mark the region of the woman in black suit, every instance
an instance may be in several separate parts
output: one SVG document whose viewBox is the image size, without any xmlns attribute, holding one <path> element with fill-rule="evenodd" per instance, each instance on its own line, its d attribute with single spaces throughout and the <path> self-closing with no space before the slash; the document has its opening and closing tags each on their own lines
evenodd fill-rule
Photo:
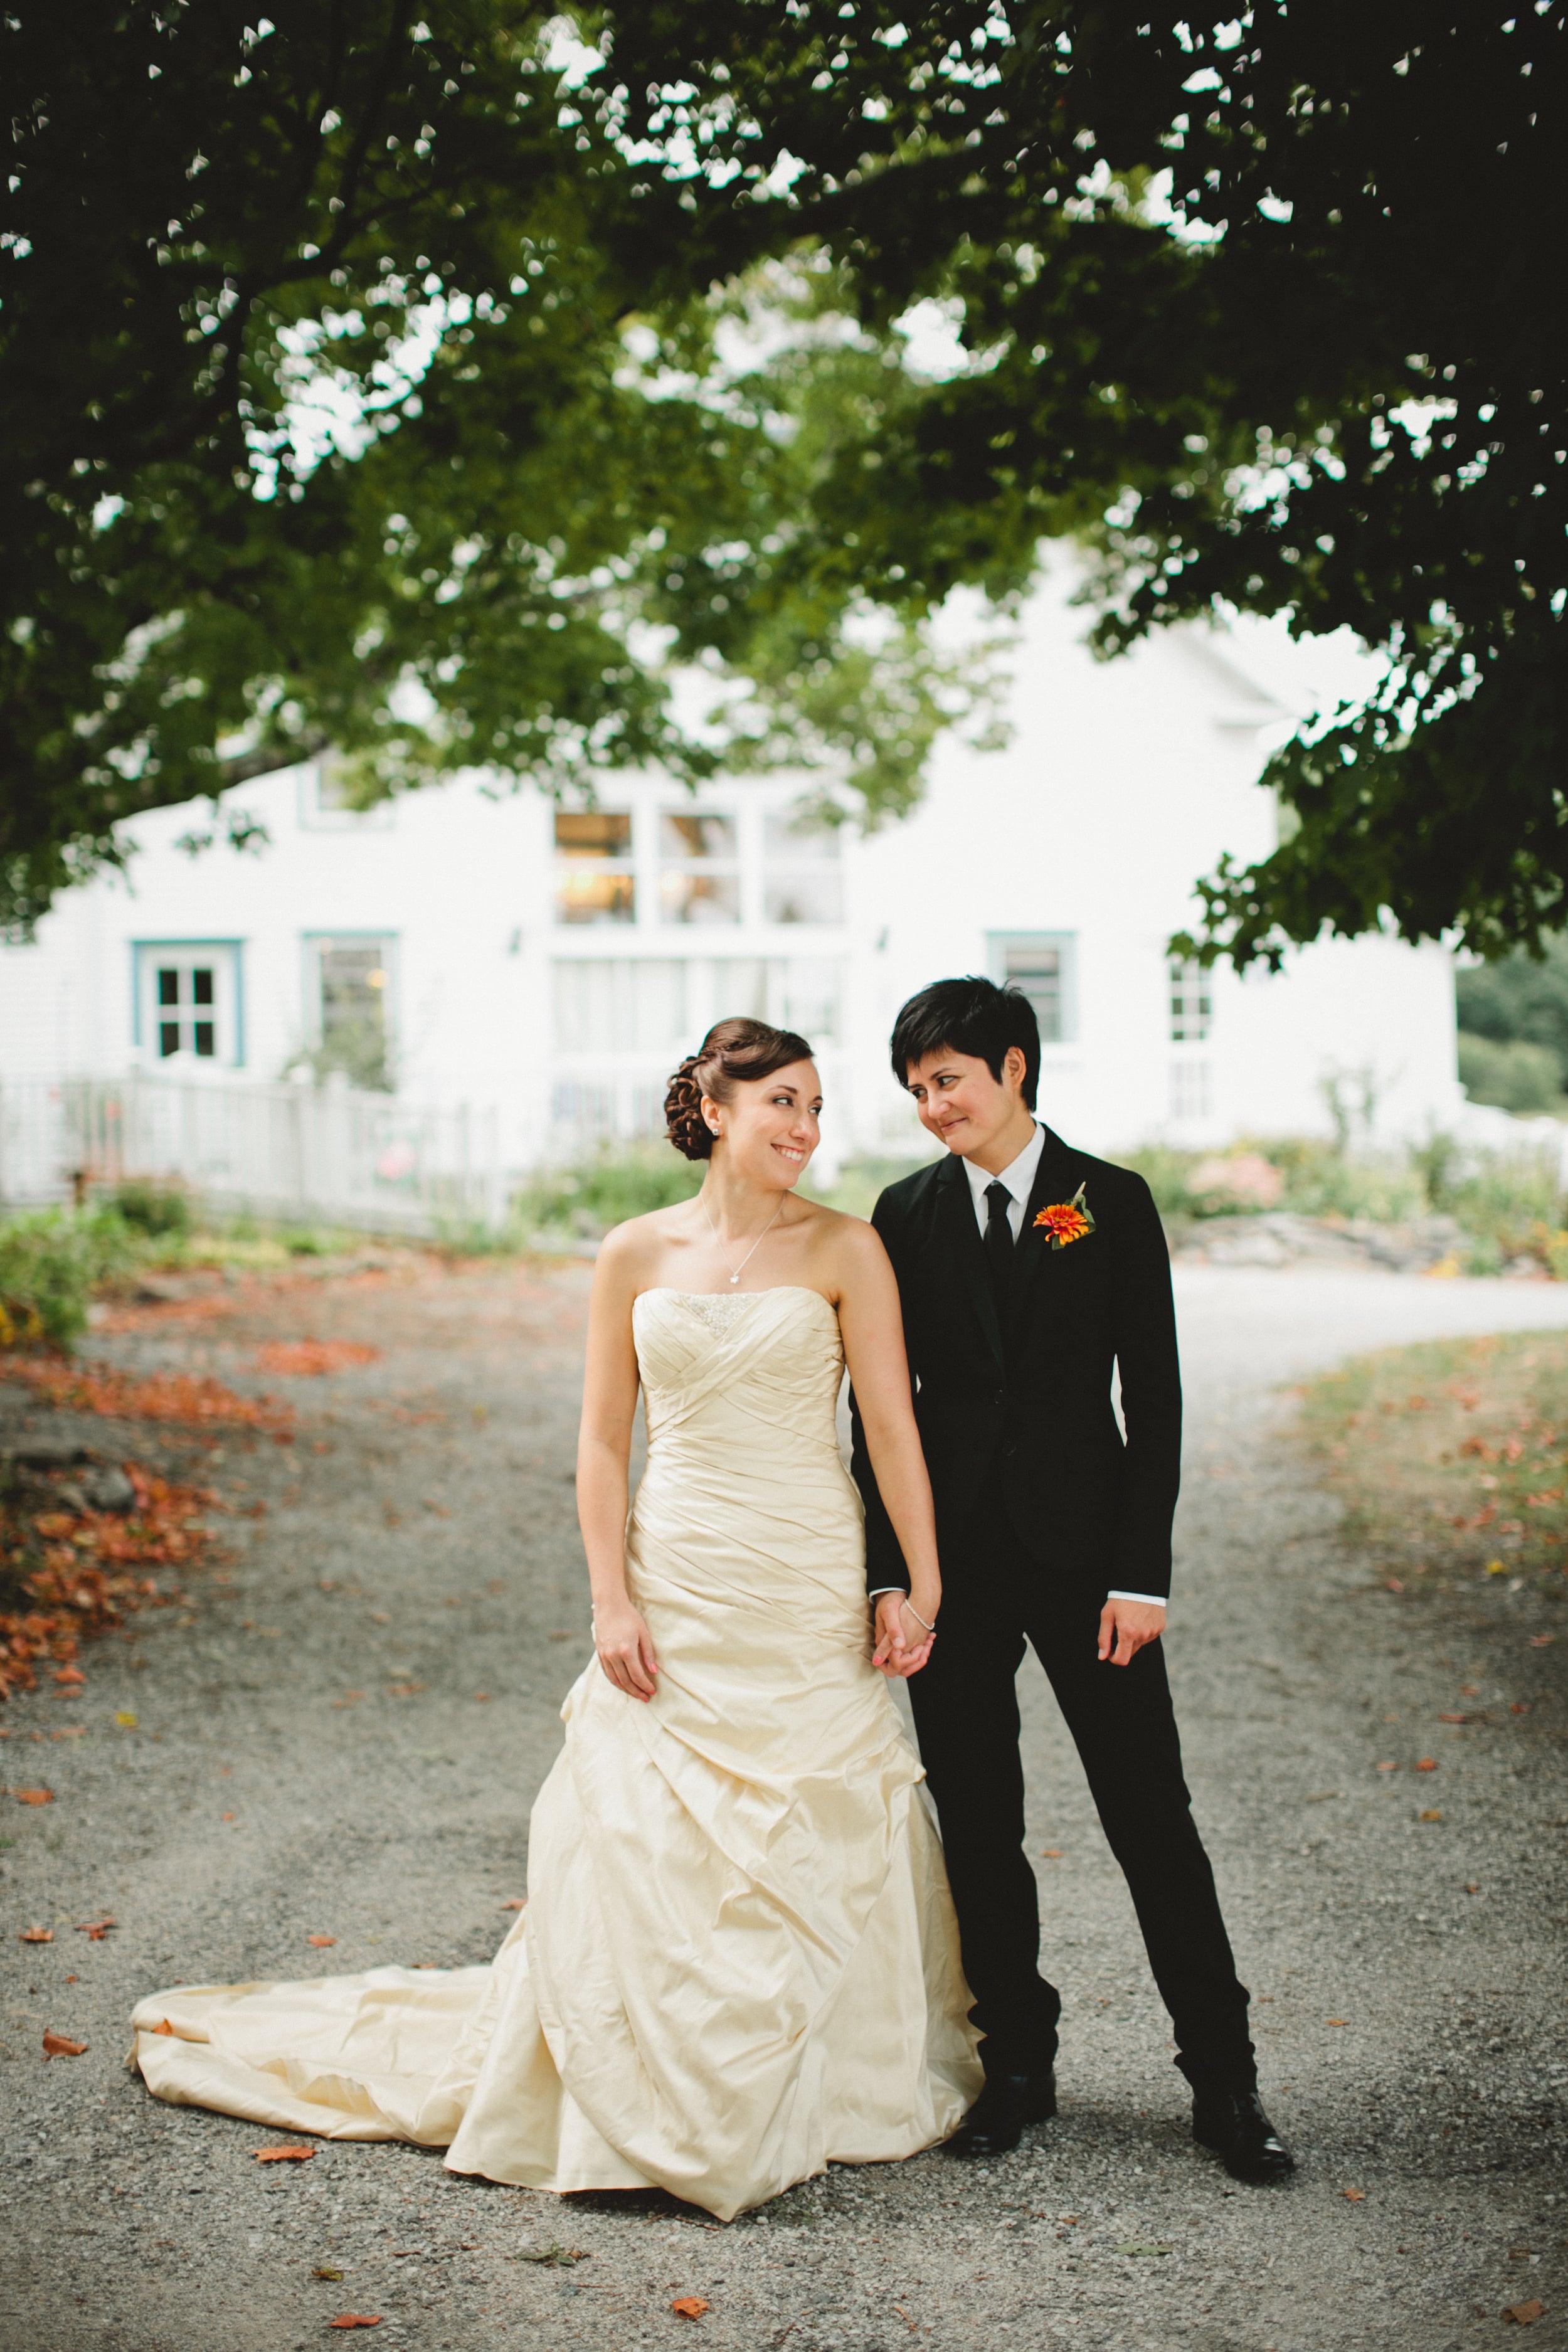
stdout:
<svg viewBox="0 0 1568 2352">
<path fill-rule="evenodd" d="M 933 1490 L 944 1594 L 939 1639 L 910 1690 L 923 1759 L 941 1821 L 987 2082 L 952 2151 L 994 2156 L 1054 2111 L 1059 1994 L 1039 1973 L 1037 1887 L 1024 1849 L 1024 1791 L 1015 1678 L 1027 1643 L 1038 1655 L 1078 1747 L 1107 1836 L 1126 1877 L 1194 2097 L 1194 2133 L 1244 2180 L 1278 2181 L 1294 2168 L 1258 2101 L 1246 1990 L 1237 1979 L 1208 1861 L 1191 1812 L 1163 1650 L 1180 1454 L 1181 1392 L 1168 1254 L 1153 1199 L 1142 1177 L 1074 1150 L 1033 1117 L 1040 1045 L 1033 1010 L 1021 994 L 973 977 L 935 982 L 902 1007 L 891 1040 L 892 1068 L 949 1156 L 885 1190 L 872 1216 L 898 1276 L 919 1422 Z M 854 1468 L 867 1507 L 868 1587 L 877 1605 L 879 1644 L 897 1650 L 909 1579 L 857 1424 Z M 1111 1406 L 1112 1367 L 1120 1373 L 1125 1439 Z"/>
</svg>

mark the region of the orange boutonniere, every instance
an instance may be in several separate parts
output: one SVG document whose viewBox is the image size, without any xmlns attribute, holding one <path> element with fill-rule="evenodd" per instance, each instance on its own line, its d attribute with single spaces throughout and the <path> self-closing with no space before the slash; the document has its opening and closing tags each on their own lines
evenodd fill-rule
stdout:
<svg viewBox="0 0 1568 2352">
<path fill-rule="evenodd" d="M 1085 1204 L 1085 1184 L 1081 1184 L 1070 1202 L 1047 1205 L 1040 1211 L 1034 1221 L 1035 1227 L 1045 1229 L 1050 1249 L 1062 1249 L 1095 1231 L 1095 1221 Z"/>
</svg>

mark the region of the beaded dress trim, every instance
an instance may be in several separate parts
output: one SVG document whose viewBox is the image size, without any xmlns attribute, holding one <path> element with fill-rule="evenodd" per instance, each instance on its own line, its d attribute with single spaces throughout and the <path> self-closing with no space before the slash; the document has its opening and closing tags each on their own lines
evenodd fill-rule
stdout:
<svg viewBox="0 0 1568 2352">
<path fill-rule="evenodd" d="M 677 1291 L 673 1293 L 693 1315 L 716 1335 L 725 1336 L 740 1319 L 741 1310 L 767 1293 L 744 1293 L 695 1294 Z"/>
</svg>

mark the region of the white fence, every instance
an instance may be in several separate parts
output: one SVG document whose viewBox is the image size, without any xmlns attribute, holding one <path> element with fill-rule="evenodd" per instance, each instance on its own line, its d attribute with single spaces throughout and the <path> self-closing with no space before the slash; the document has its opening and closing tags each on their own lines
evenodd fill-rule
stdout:
<svg viewBox="0 0 1568 2352">
<path fill-rule="evenodd" d="M 415 1108 L 386 1095 L 327 1086 L 223 1084 L 137 1072 L 115 1080 L 86 1078 L 0 1082 L 0 1204 L 11 1207 L 69 1200 L 86 1188 L 141 1177 L 179 1181 L 220 1209 L 430 1235 L 472 1224 L 499 1225 L 506 1208 L 495 1111 Z"/>
</svg>

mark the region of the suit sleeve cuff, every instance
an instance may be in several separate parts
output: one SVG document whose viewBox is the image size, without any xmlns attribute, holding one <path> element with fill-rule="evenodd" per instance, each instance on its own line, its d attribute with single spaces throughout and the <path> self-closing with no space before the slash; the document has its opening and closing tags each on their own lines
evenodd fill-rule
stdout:
<svg viewBox="0 0 1568 2352">
<path fill-rule="evenodd" d="M 1111 1591 L 1107 1595 L 1107 1599 L 1117 1599 L 1152 1605 L 1164 1610 L 1169 1608 L 1166 1597 L 1123 1591 Z"/>
</svg>

